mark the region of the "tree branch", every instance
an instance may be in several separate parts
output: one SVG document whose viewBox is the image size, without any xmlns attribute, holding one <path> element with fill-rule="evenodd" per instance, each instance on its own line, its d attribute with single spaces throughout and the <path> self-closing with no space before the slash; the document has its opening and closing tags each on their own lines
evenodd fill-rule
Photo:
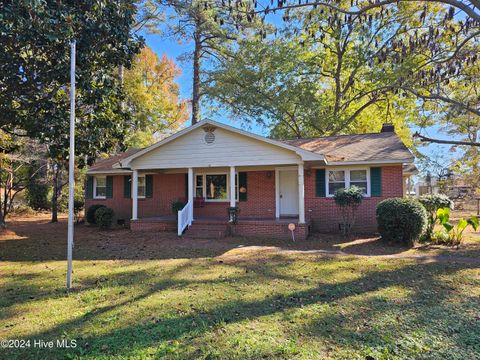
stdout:
<svg viewBox="0 0 480 360">
<path fill-rule="evenodd" d="M 447 140 L 436 139 L 424 136 L 417 132 L 412 136 L 415 138 L 419 138 L 421 142 L 428 142 L 442 144 L 458 145 L 471 146 L 480 147 L 480 143 L 478 142 L 461 141 Z"/>
</svg>

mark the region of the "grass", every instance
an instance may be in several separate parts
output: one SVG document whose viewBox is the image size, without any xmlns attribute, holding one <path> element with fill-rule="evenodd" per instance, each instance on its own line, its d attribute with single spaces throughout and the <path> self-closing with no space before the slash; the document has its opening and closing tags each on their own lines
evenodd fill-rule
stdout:
<svg viewBox="0 0 480 360">
<path fill-rule="evenodd" d="M 69 293 L 64 290 L 65 270 L 65 223 L 49 224 L 43 219 L 27 219 L 13 224 L 11 232 L 0 239 L 0 339 L 76 339 L 78 346 L 73 349 L 0 349 L 0 358 L 19 359 L 37 358 L 138 359 L 148 358 L 199 359 L 259 358 L 316 359 L 480 359 L 480 261 L 462 261 L 461 257 L 440 261 L 397 258 L 347 256 L 281 250 L 278 241 L 273 246 L 250 247 L 253 243 L 240 238 L 222 241 L 200 241 L 180 240 L 171 235 L 138 235 L 124 230 L 104 232 L 82 226 L 77 229 L 74 268 L 75 290 Z M 314 238 L 308 246 L 321 245 Z M 401 253 L 395 247 L 391 253 Z M 263 245 L 273 245 L 264 240 Z"/>
</svg>

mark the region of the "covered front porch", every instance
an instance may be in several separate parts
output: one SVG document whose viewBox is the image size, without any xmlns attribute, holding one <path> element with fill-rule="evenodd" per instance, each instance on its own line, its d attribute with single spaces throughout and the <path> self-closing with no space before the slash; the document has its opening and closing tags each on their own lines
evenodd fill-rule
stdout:
<svg viewBox="0 0 480 360">
<path fill-rule="evenodd" d="M 155 169 L 133 170 L 131 177 L 132 208 L 131 229 L 136 230 L 173 230 L 176 223 L 179 236 L 194 223 L 206 225 L 206 222 L 227 224 L 230 220 L 228 209 L 236 209 L 238 219 L 236 229 L 245 228 L 249 225 L 258 228 L 262 224 L 270 228 L 278 226 L 287 227 L 290 222 L 299 225 L 305 224 L 304 195 L 304 164 L 287 164 L 282 166 L 249 166 L 205 167 L 178 169 Z M 166 201 L 180 202 L 186 205 L 177 214 L 165 212 L 165 207 L 156 213 L 152 209 L 156 204 Z M 144 199 L 142 186 L 147 176 L 151 176 L 151 199 Z M 177 183 L 182 181 L 185 191 L 177 192 L 182 186 Z M 171 182 L 176 182 L 176 188 L 171 187 Z"/>
</svg>

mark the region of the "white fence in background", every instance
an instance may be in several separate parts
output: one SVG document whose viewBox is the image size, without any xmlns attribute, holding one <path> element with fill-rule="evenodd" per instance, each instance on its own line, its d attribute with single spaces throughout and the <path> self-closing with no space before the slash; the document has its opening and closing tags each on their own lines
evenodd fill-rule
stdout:
<svg viewBox="0 0 480 360">
<path fill-rule="evenodd" d="M 193 205 L 192 201 L 188 201 L 186 205 L 185 205 L 183 209 L 178 211 L 178 236 L 181 236 L 186 227 L 191 225 L 193 219 L 192 218 L 193 211 L 192 210 Z"/>
</svg>

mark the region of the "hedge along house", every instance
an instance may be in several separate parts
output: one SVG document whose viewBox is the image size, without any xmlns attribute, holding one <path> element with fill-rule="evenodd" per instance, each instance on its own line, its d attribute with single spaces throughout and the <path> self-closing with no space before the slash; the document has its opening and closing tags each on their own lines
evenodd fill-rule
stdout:
<svg viewBox="0 0 480 360">
<path fill-rule="evenodd" d="M 193 236 L 219 237 L 229 234 L 247 236 L 291 237 L 288 223 L 295 223 L 296 238 L 307 238 L 309 231 L 338 231 L 342 219 L 333 199 L 334 190 L 355 185 L 363 189 L 365 198 L 358 211 L 357 231 L 374 231 L 376 227 L 375 211 L 377 203 L 386 198 L 403 196 L 405 179 L 404 168 L 413 163 L 414 157 L 395 133 L 392 125 L 385 125 L 380 133 L 279 141 L 266 138 L 206 119 L 144 149 L 132 149 L 98 162 L 87 171 L 86 208 L 96 203 L 112 207 L 118 221 L 129 223 L 131 230 L 175 231 Z M 228 207 L 238 208 L 238 220 L 236 224 L 229 224 Z M 185 207 L 177 214 L 172 212 L 172 204 L 178 201 L 185 203 Z"/>
</svg>

